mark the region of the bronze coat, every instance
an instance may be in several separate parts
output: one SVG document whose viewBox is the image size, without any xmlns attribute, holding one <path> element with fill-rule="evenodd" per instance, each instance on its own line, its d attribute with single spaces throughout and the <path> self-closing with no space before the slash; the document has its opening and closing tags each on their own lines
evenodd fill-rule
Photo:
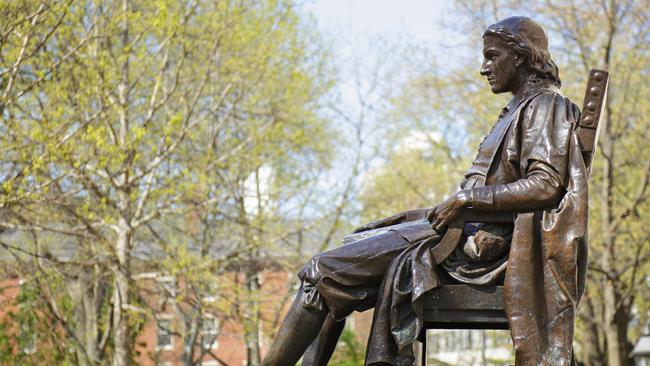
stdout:
<svg viewBox="0 0 650 366">
<path fill-rule="evenodd" d="M 516 352 L 516 365 L 571 365 L 573 330 L 576 307 L 584 291 L 587 261 L 588 177 L 574 129 L 579 117 L 578 108 L 558 94 L 540 95 L 544 103 L 536 103 L 531 112 L 536 115 L 531 127 L 541 129 L 533 141 L 522 141 L 522 156 L 539 156 L 547 158 L 560 173 L 565 192 L 556 208 L 520 213 L 516 218 L 505 281 L 505 307 Z M 521 162 L 522 173 L 525 164 Z"/>
</svg>

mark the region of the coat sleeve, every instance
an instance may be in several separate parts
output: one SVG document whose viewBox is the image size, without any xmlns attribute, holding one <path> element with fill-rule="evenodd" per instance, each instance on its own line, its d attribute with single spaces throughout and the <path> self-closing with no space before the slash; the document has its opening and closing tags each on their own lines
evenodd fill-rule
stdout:
<svg viewBox="0 0 650 366">
<path fill-rule="evenodd" d="M 568 167 L 570 139 L 575 121 L 579 118 L 579 110 L 574 104 L 560 94 L 552 92 L 547 92 L 534 97 L 523 112 L 520 118 L 521 147 L 520 166 L 522 178 L 512 183 L 471 188 L 471 205 L 476 209 L 483 210 L 512 211 L 521 212 L 554 207 L 559 203 L 565 191 Z"/>
</svg>

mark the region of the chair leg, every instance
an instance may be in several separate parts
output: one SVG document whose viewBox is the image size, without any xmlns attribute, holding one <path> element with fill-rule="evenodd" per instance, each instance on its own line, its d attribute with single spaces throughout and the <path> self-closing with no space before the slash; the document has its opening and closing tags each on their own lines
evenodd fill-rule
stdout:
<svg viewBox="0 0 650 366">
<path fill-rule="evenodd" d="M 426 329 L 424 329 L 424 336 L 422 341 L 421 354 L 421 366 L 426 366 L 427 356 L 427 342 Z"/>
</svg>

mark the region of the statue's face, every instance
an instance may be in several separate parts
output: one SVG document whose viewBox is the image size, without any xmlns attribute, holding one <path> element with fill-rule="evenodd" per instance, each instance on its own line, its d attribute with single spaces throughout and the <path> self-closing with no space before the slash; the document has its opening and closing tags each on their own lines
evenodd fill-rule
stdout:
<svg viewBox="0 0 650 366">
<path fill-rule="evenodd" d="M 484 58 L 480 72 L 480 74 L 486 77 L 491 87 L 492 92 L 496 94 L 507 92 L 512 92 L 518 89 L 518 85 L 516 85 L 519 81 L 518 73 L 519 73 L 518 67 L 521 62 L 519 55 L 499 38 L 491 35 L 484 36 L 484 43 L 483 52 Z"/>
</svg>

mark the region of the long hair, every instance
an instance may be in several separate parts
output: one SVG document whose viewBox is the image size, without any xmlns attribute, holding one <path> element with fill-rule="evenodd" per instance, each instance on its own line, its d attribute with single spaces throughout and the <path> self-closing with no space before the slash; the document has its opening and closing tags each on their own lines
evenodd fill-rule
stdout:
<svg viewBox="0 0 650 366">
<path fill-rule="evenodd" d="M 558 87 L 561 87 L 561 80 L 559 76 L 559 70 L 547 49 L 547 40 L 543 30 L 540 26 L 529 18 L 521 17 L 512 17 L 492 25 L 483 33 L 483 38 L 487 36 L 494 36 L 499 38 L 516 52 L 525 57 L 528 66 L 533 73 L 529 80 L 532 82 L 548 81 Z"/>
</svg>

